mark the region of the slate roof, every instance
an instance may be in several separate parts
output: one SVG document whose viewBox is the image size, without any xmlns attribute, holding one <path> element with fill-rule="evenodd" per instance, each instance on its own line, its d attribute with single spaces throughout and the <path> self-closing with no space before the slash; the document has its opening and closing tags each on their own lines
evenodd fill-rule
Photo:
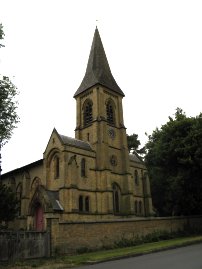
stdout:
<svg viewBox="0 0 202 269">
<path fill-rule="evenodd" d="M 8 177 L 11 176 L 12 176 L 12 174 L 18 173 L 22 173 L 32 168 L 33 167 L 39 166 L 43 165 L 43 159 L 39 159 L 41 160 L 38 160 L 34 162 L 21 167 L 15 169 L 7 172 L 1 175 L 1 179 L 3 180 L 3 179 Z"/>
<path fill-rule="evenodd" d="M 93 151 L 93 149 L 92 149 L 90 144 L 87 142 L 73 138 L 59 134 L 60 137 L 63 143 L 63 144 L 77 147 L 83 149 L 90 151 Z"/>
<path fill-rule="evenodd" d="M 57 191 L 52 191 L 46 190 L 46 192 L 48 196 L 50 202 L 52 206 L 53 210 L 59 211 L 63 211 L 64 210 L 59 201 L 59 192 Z"/>
<path fill-rule="evenodd" d="M 124 96 L 124 94 L 116 82 L 111 72 L 106 55 L 104 49 L 99 33 L 97 28 L 96 27 L 93 40 L 89 57 L 86 72 L 82 82 L 80 86 L 74 95 L 75 98 L 77 96 L 91 87 L 97 85 L 95 84 L 100 84 L 123 96 Z"/>
<path fill-rule="evenodd" d="M 144 163 L 143 162 L 140 156 L 135 152 L 134 154 L 129 154 L 129 159 L 132 161 L 140 163 Z"/>
</svg>

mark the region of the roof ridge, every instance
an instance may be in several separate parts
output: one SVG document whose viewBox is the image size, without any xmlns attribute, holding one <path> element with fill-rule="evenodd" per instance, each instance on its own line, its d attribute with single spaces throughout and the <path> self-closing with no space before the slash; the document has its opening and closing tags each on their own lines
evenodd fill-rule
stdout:
<svg viewBox="0 0 202 269">
<path fill-rule="evenodd" d="M 68 144 L 76 147 L 81 148 L 88 150 L 93 151 L 93 149 L 90 143 L 87 141 L 80 140 L 76 138 L 71 137 L 64 135 L 62 135 L 58 133 L 58 135 L 59 135 L 61 139 L 64 144 Z"/>
</svg>

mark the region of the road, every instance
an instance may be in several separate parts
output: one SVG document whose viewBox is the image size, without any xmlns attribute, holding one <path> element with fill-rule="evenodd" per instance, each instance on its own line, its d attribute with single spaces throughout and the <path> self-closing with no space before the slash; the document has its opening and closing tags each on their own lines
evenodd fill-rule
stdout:
<svg viewBox="0 0 202 269">
<path fill-rule="evenodd" d="M 107 262 L 96 264 L 94 265 L 84 266 L 77 268 L 88 269 L 136 269 L 134 268 L 141 269 L 202 269 L 202 244 L 198 244 L 196 245 L 188 246 L 170 250 L 160 252 L 151 254 L 144 255 L 136 257 Z"/>
</svg>

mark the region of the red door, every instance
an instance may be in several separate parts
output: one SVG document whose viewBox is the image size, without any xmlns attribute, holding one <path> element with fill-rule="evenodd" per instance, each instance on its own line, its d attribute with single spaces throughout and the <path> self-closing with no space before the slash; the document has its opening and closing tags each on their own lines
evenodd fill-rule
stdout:
<svg viewBox="0 0 202 269">
<path fill-rule="evenodd" d="M 44 221 L 43 210 L 41 206 L 39 206 L 36 208 L 35 215 L 35 222 L 36 230 L 40 232 L 43 231 L 44 225 Z"/>
</svg>

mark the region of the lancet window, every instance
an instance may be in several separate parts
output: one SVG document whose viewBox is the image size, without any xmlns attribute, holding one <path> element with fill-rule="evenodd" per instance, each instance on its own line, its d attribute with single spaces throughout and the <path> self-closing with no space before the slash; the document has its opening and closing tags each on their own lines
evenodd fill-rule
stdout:
<svg viewBox="0 0 202 269">
<path fill-rule="evenodd" d="M 114 125 L 115 123 L 115 119 L 114 106 L 112 102 L 110 101 L 112 100 L 109 100 L 106 105 L 106 109 L 107 121 L 109 124 L 113 124 Z"/>
<path fill-rule="evenodd" d="M 82 157 L 81 164 L 81 177 L 86 177 L 86 160 L 83 158 Z"/>
<path fill-rule="evenodd" d="M 88 125 L 92 122 L 93 116 L 93 108 L 92 110 L 93 104 L 91 100 L 87 100 L 84 105 L 83 114 L 84 126 Z"/>
<path fill-rule="evenodd" d="M 59 178 L 60 174 L 60 160 L 58 156 L 55 156 L 54 161 L 54 167 L 55 179 Z"/>
<path fill-rule="evenodd" d="M 86 196 L 80 195 L 79 198 L 79 211 L 82 212 L 89 212 L 90 210 L 90 200 L 88 196 Z"/>
<path fill-rule="evenodd" d="M 120 189 L 118 185 L 117 184 L 113 184 L 113 204 L 114 212 L 115 214 L 120 212 Z"/>
</svg>

